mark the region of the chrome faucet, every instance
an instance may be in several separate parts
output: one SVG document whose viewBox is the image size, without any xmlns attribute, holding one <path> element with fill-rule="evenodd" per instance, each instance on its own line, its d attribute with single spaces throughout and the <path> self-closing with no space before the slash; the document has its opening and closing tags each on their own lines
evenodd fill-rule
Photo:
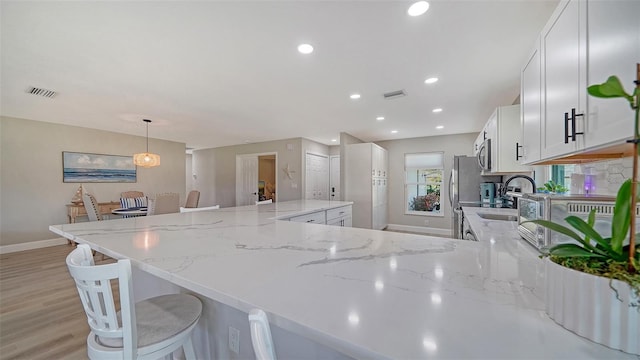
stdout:
<svg viewBox="0 0 640 360">
<path fill-rule="evenodd" d="M 524 175 L 515 175 L 507 179 L 506 182 L 505 182 L 500 195 L 504 197 L 505 196 L 506 196 L 508 184 L 514 179 L 518 178 L 522 178 L 527 180 L 531 183 L 534 194 L 536 191 L 536 186 L 535 182 L 531 177 Z"/>
</svg>

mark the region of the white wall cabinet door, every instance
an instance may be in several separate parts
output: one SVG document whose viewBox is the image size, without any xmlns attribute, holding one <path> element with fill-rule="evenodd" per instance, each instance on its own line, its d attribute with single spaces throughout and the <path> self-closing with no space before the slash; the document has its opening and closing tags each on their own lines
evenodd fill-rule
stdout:
<svg viewBox="0 0 640 360">
<path fill-rule="evenodd" d="M 305 166 L 306 170 L 305 175 L 305 199 L 329 200 L 329 160 L 327 156 L 315 154 L 307 153 L 305 159 Z"/>
<path fill-rule="evenodd" d="M 544 95 L 543 108 L 541 147 L 541 158 L 556 157 L 574 152 L 582 146 L 583 139 L 580 135 L 572 136 L 575 128 L 576 133 L 583 132 L 584 116 L 577 116 L 586 112 L 586 79 L 585 72 L 581 71 L 586 64 L 585 41 L 586 25 L 580 11 L 585 11 L 583 2 L 576 0 L 572 0 L 565 3 L 561 3 L 554 13 L 551 20 L 543 30 L 541 41 L 544 77 L 543 82 Z"/>
<path fill-rule="evenodd" d="M 340 155 L 330 156 L 330 183 L 329 181 L 330 200 L 340 200 Z"/>
<path fill-rule="evenodd" d="M 258 157 L 250 155 L 251 156 L 236 156 L 236 206 L 253 205 L 258 199 Z"/>
<path fill-rule="evenodd" d="M 540 39 L 537 39 L 535 47 L 521 73 L 521 105 L 520 109 L 521 113 L 521 141 L 518 155 L 522 156 L 520 162 L 523 164 L 530 164 L 541 159 L 540 150 L 540 143 L 541 135 L 540 131 L 541 125 L 541 79 L 542 75 L 541 68 Z"/>
<path fill-rule="evenodd" d="M 604 83 L 610 75 L 616 75 L 621 81 L 627 92 L 632 92 L 634 87 L 633 82 L 636 78 L 636 63 L 640 61 L 640 1 L 617 1 L 613 3 L 605 1 L 591 1 L 587 2 L 588 46 L 588 85 Z M 595 147 L 633 137 L 633 113 L 630 109 L 627 101 L 623 99 L 604 99 L 589 96 L 587 125 L 585 129 L 585 147 Z"/>
</svg>

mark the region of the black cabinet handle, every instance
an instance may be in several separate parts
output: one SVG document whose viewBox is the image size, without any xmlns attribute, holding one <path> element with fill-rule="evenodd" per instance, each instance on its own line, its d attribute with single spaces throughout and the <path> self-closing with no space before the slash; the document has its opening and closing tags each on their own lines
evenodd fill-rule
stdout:
<svg viewBox="0 0 640 360">
<path fill-rule="evenodd" d="M 521 145 L 520 146 L 518 142 L 516 142 L 516 161 L 518 161 L 521 157 L 522 159 L 523 155 L 520 155 L 519 152 L 519 148 L 520 148 L 524 147 Z"/>
<path fill-rule="evenodd" d="M 567 144 L 568 144 L 569 140 L 569 115 L 566 111 L 564 114 L 564 143 Z"/>
<path fill-rule="evenodd" d="M 584 135 L 584 132 L 576 132 L 576 118 L 577 116 L 581 116 L 585 115 L 583 113 L 579 114 L 576 114 L 575 108 L 572 108 L 571 112 L 572 128 L 572 141 L 576 142 L 576 135 Z"/>
<path fill-rule="evenodd" d="M 564 117 L 565 115 L 564 124 L 565 131 L 564 144 L 568 144 L 569 140 L 576 142 L 576 135 L 584 135 L 584 132 L 576 132 L 576 117 L 580 116 L 584 116 L 584 113 L 576 114 L 576 109 L 572 107 L 571 112 L 571 117 L 569 117 L 569 114 L 565 112 Z M 569 122 L 571 122 L 571 131 L 569 131 Z"/>
</svg>

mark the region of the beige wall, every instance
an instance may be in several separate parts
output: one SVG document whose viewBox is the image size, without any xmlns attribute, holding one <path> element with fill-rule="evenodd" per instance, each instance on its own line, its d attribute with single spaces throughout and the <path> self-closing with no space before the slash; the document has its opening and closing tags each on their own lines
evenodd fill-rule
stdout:
<svg viewBox="0 0 640 360">
<path fill-rule="evenodd" d="M 57 236 L 48 230 L 49 225 L 67 223 L 66 209 L 65 204 L 69 203 L 79 185 L 78 183 L 62 183 L 62 152 L 67 151 L 119 155 L 130 155 L 145 149 L 145 138 L 98 130 L 0 116 L 0 246 L 56 238 Z M 118 201 L 120 192 L 128 190 L 139 190 L 149 194 L 161 192 L 178 192 L 181 196 L 181 204 L 185 199 L 185 144 L 169 141 L 149 139 L 150 150 L 161 155 L 161 166 L 147 169 L 139 167 L 137 171 L 137 183 L 84 183 L 85 188 L 96 195 L 99 202 Z"/>
<path fill-rule="evenodd" d="M 393 224 L 447 229 L 451 228 L 451 209 L 448 199 L 448 182 L 454 155 L 472 155 L 471 150 L 477 134 L 463 134 L 459 135 L 449 135 L 374 142 L 388 151 L 389 179 L 389 191 L 388 195 L 389 205 L 389 224 Z M 444 206 L 444 217 L 439 217 L 412 215 L 405 215 L 404 172 L 404 155 L 408 153 L 431 152 L 439 152 L 444 151 L 445 168 L 444 185 L 441 195 L 441 202 Z M 429 224 L 424 224 L 427 219 Z"/>
<path fill-rule="evenodd" d="M 193 173 L 192 158 L 192 154 L 186 154 L 185 169 L 185 178 L 186 194 L 192 190 L 194 190 L 193 185 Z"/>
<path fill-rule="evenodd" d="M 345 147 L 351 144 L 362 143 L 365 142 L 345 132 L 341 132 L 340 135 L 340 187 L 341 191 L 340 200 L 346 200 L 344 196 L 345 194 L 344 190 L 346 187 L 345 177 L 344 174 L 346 174 L 346 170 L 345 166 L 346 162 L 346 154 Z"/>
<path fill-rule="evenodd" d="M 285 201 L 301 199 L 304 192 L 304 153 L 309 152 L 324 154 L 328 154 L 328 146 L 304 138 L 295 138 L 257 143 L 198 150 L 193 150 L 193 170 L 196 177 L 193 183 L 193 187 L 201 192 L 200 202 L 202 206 L 220 205 L 222 207 L 228 207 L 235 206 L 236 174 L 236 156 L 246 154 L 276 153 L 276 171 L 275 176 L 277 201 Z M 286 176 L 283 170 L 288 165 L 294 172 L 291 180 Z"/>
<path fill-rule="evenodd" d="M 302 182 L 302 155 L 303 151 L 301 138 L 274 141 L 199 150 L 193 150 L 193 169 L 196 176 L 193 185 L 195 189 L 201 191 L 200 206 L 206 206 L 219 205 L 223 207 L 235 206 L 236 176 L 236 156 L 246 154 L 277 153 L 276 186 L 277 201 L 284 201 L 300 199 L 303 187 Z M 288 165 L 294 172 L 293 179 L 289 179 L 282 169 Z"/>
</svg>

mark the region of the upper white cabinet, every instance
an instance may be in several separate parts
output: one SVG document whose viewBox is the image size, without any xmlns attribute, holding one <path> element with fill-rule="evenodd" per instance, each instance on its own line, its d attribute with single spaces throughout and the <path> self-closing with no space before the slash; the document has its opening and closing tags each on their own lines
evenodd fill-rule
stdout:
<svg viewBox="0 0 640 360">
<path fill-rule="evenodd" d="M 505 106 L 498 107 L 491 116 L 485 128 L 487 138 L 491 139 L 491 173 L 522 172 L 531 171 L 528 167 L 520 164 L 522 136 L 520 117 L 520 105 Z"/>
<path fill-rule="evenodd" d="M 640 61 L 640 1 L 588 1 L 587 6 L 587 37 L 588 41 L 587 52 L 588 64 L 587 75 L 588 85 L 603 83 L 610 75 L 617 75 L 628 92 L 632 92 L 634 87 L 633 82 L 636 78 L 636 63 Z M 605 99 L 589 96 L 587 101 L 588 107 L 587 124 L 584 130 L 585 147 L 590 148 L 617 142 L 621 139 L 631 138 L 633 131 L 633 114 L 627 101 L 623 99 Z"/>
<path fill-rule="evenodd" d="M 542 82 L 543 96 L 541 127 L 541 158 L 547 158 L 570 153 L 578 149 L 578 144 L 584 139 L 579 135 L 586 108 L 586 40 L 584 34 L 586 33 L 585 18 L 581 13 L 586 11 L 585 3 L 579 0 L 561 2 L 542 32 L 541 41 L 544 77 Z"/>
<path fill-rule="evenodd" d="M 483 129 L 479 134 L 475 141 L 474 142 L 473 154 L 475 157 L 480 150 L 481 145 L 484 141 L 486 138 L 486 132 L 484 128 Z M 486 124 L 485 127 L 486 129 Z"/>
<path fill-rule="evenodd" d="M 521 117 L 521 126 L 522 132 L 520 145 L 522 146 L 518 153 L 522 164 L 528 164 L 540 160 L 540 144 L 541 138 L 540 134 L 541 122 L 541 78 L 542 74 L 541 67 L 540 40 L 538 37 L 535 47 L 522 70 L 521 75 L 521 97 L 520 101 Z"/>
<path fill-rule="evenodd" d="M 611 75 L 617 75 L 628 90 L 633 88 L 635 77 L 635 65 L 640 58 L 640 21 L 636 18 L 640 11 L 640 1 L 626 1 L 564 0 L 558 6 L 540 35 L 540 39 L 521 72 L 522 129 L 524 142 L 522 163 L 529 164 L 620 143 L 630 138 L 633 132 L 633 113 L 624 99 L 601 99 L 588 96 L 586 88 L 590 85 L 604 82 Z"/>
</svg>

